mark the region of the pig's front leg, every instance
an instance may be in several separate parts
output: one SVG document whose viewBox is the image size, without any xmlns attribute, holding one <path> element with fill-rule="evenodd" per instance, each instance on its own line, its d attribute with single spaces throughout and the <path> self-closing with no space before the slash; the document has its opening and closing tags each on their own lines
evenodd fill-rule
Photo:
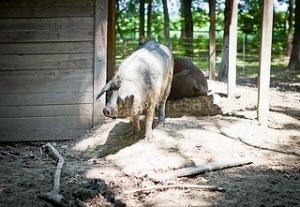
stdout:
<svg viewBox="0 0 300 207">
<path fill-rule="evenodd" d="M 150 142 L 151 141 L 153 140 L 152 126 L 153 122 L 154 115 L 155 109 L 156 108 L 152 106 L 147 110 L 145 118 L 145 139 Z"/>
<path fill-rule="evenodd" d="M 140 130 L 140 124 L 139 117 L 138 115 L 134 115 L 132 118 L 133 128 L 133 138 L 136 139 L 138 138 Z"/>
</svg>

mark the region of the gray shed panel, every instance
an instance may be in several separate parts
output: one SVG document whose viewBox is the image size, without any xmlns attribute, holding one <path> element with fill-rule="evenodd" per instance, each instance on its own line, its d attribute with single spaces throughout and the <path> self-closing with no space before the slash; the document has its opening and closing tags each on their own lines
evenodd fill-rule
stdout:
<svg viewBox="0 0 300 207">
<path fill-rule="evenodd" d="M 95 32 L 96 12 L 95 7 L 98 0 L 46 0 L 42 1 L 32 0 L 2 0 L 0 4 L 0 141 L 56 140 L 69 139 L 79 137 L 85 131 L 93 126 L 94 106 L 94 86 L 95 78 L 105 80 L 106 70 L 101 69 L 103 73 L 94 76 L 95 66 Z"/>
</svg>

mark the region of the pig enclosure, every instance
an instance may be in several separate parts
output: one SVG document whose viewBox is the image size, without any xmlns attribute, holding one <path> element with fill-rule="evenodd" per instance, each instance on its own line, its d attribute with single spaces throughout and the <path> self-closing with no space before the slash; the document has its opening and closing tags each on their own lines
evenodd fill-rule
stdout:
<svg viewBox="0 0 300 207">
<path fill-rule="evenodd" d="M 22 141 L 35 140 L 39 142 L 0 143 L 0 206 L 8 207 L 25 206 L 53 206 L 47 202 L 38 198 L 40 194 L 47 192 L 51 189 L 56 162 L 46 153 L 41 150 L 46 140 L 57 139 L 67 140 L 77 137 L 74 141 L 56 141 L 55 147 L 65 159 L 61 177 L 61 194 L 65 197 L 63 206 L 261 206 L 299 206 L 300 183 L 299 100 L 299 87 L 295 92 L 287 90 L 271 89 L 271 109 L 268 127 L 259 126 L 256 119 L 257 99 L 257 89 L 249 87 L 238 87 L 233 103 L 224 96 L 226 87 L 223 83 L 210 81 L 208 85 L 214 95 L 184 100 L 175 104 L 188 105 L 205 116 L 195 113 L 189 114 L 183 110 L 180 114 L 170 106 L 165 126 L 154 126 L 154 142 L 148 144 L 144 139 L 131 140 L 132 129 L 128 119 L 99 120 L 103 102 L 95 103 L 95 95 L 113 71 L 105 71 L 109 67 L 112 54 L 108 48 L 112 37 L 106 29 L 111 20 L 108 13 L 111 1 L 93 0 L 50 0 L 40 1 L 18 0 L 0 1 L 0 43 L 0 137 L 1 141 Z M 158 173 L 169 172 L 175 169 L 209 163 L 220 162 L 234 162 L 239 160 L 251 160 L 253 164 L 245 166 L 212 172 L 191 177 L 184 177 L 161 182 L 156 181 L 150 176 Z M 223 188 L 223 191 L 212 191 L 197 189 L 198 185 Z M 158 189 L 133 192 L 132 190 L 153 187 Z"/>
<path fill-rule="evenodd" d="M 219 206 L 299 206 L 300 180 L 300 160 L 299 92 L 271 89 L 271 109 L 268 127 L 259 126 L 255 119 L 256 115 L 256 99 L 257 89 L 248 87 L 238 87 L 238 95 L 235 99 L 233 104 L 221 95 L 225 92 L 225 84 L 218 82 L 209 81 L 209 88 L 213 90 L 215 103 L 222 108 L 224 115 L 200 117 L 194 116 L 185 116 L 178 118 L 167 118 L 165 127 L 159 126 L 154 127 L 154 142 L 148 143 L 142 140 L 131 140 L 131 126 L 128 119 L 105 120 L 105 124 L 94 128 L 78 140 L 57 142 L 55 146 L 65 160 L 61 180 L 61 192 L 65 199 L 63 206 Z M 54 169 L 56 163 L 45 153 L 41 153 L 39 149 L 45 143 L 35 142 L 27 143 L 1 144 L 0 195 L 0 206 L 52 206 L 37 196 L 51 189 Z M 234 162 L 240 160 L 252 160 L 253 164 L 245 166 L 217 171 L 190 177 L 184 177 L 161 182 L 152 181 L 151 175 L 184 167 L 215 162 Z M 191 185 L 205 185 L 223 188 L 225 192 L 203 190 L 191 187 Z M 173 188 L 162 188 L 137 192 L 131 190 L 153 187 L 158 187 L 163 185 L 178 186 Z"/>
</svg>

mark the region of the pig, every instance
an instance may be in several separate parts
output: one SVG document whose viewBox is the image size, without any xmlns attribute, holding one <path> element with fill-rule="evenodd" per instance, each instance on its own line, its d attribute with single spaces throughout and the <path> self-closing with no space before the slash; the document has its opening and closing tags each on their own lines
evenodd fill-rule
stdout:
<svg viewBox="0 0 300 207">
<path fill-rule="evenodd" d="M 191 70 L 195 69 L 198 70 L 198 67 L 192 63 L 192 62 L 189 58 L 183 57 L 175 57 L 174 60 L 174 68 L 173 75 L 174 75 L 183 71 L 184 70 Z"/>
<path fill-rule="evenodd" d="M 185 58 L 175 58 L 174 70 L 174 74 L 170 94 L 168 98 L 170 100 L 187 98 L 207 95 L 208 90 L 208 86 L 207 81 L 205 77 L 198 67 L 192 63 L 189 59 Z"/>
<path fill-rule="evenodd" d="M 107 117 L 114 118 L 118 117 L 121 113 L 125 116 L 131 117 L 131 121 L 133 125 L 133 129 L 134 139 L 138 136 L 140 129 L 139 115 L 145 113 L 145 137 L 148 142 L 153 140 L 152 126 L 156 107 L 159 112 L 159 122 L 164 124 L 165 120 L 165 104 L 170 91 L 173 74 L 174 62 L 171 51 L 165 46 L 151 41 L 142 46 L 136 51 L 124 60 L 120 65 L 117 71 L 113 77 L 102 89 L 97 97 L 97 101 L 106 91 L 112 91 L 112 95 L 110 99 L 106 104 L 103 110 L 103 114 Z"/>
</svg>

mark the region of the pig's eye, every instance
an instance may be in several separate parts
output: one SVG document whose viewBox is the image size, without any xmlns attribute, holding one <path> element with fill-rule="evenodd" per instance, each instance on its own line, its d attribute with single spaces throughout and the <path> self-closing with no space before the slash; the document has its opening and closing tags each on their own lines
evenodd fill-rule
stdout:
<svg viewBox="0 0 300 207">
<path fill-rule="evenodd" d="M 132 95 L 131 94 L 128 98 L 128 95 L 125 99 L 125 101 L 131 104 L 133 103 L 134 96 Z"/>
<path fill-rule="evenodd" d="M 127 99 L 123 100 L 119 97 L 117 99 L 117 105 L 120 107 L 124 107 L 122 106 L 126 105 L 126 100 Z"/>
</svg>

